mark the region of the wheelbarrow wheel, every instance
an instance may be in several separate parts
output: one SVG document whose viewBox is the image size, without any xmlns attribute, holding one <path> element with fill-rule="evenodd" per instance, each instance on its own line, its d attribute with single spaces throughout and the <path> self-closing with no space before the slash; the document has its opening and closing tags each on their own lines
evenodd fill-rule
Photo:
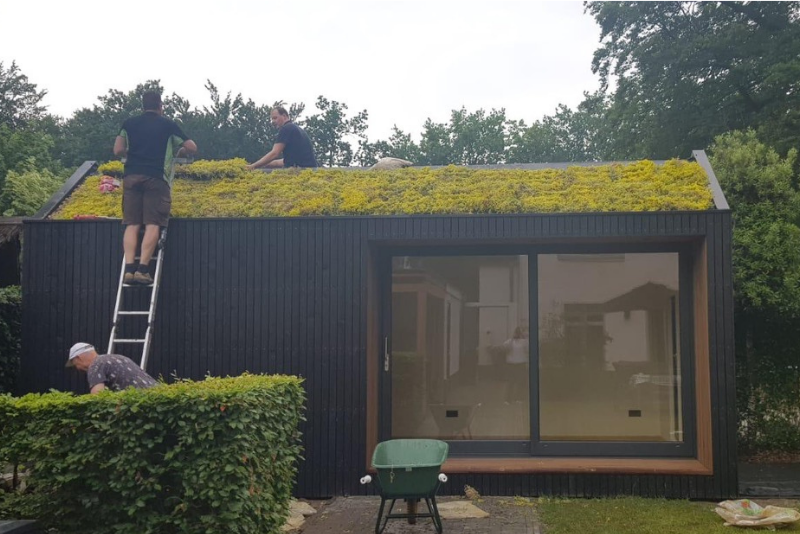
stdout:
<svg viewBox="0 0 800 534">
<path fill-rule="evenodd" d="M 410 516 L 406 519 L 410 525 L 416 524 L 416 519 L 418 499 L 406 499 L 407 507 L 407 514 Z"/>
</svg>

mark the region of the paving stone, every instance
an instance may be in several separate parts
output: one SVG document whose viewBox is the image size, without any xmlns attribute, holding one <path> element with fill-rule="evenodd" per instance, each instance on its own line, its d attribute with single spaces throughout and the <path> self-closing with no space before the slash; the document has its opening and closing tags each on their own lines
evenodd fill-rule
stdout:
<svg viewBox="0 0 800 534">
<path fill-rule="evenodd" d="M 471 501 L 452 501 L 450 502 L 443 502 L 438 505 L 440 516 L 444 519 L 479 519 L 489 517 L 490 514 L 474 505 Z"/>
<path fill-rule="evenodd" d="M 538 534 L 540 530 L 534 508 L 530 506 L 518 506 L 511 497 L 482 497 L 478 503 L 465 502 L 475 505 L 490 516 L 482 518 L 456 519 L 443 519 L 443 529 L 445 533 L 484 534 Z M 373 534 L 380 502 L 380 497 L 338 497 L 327 501 L 317 501 L 312 503 L 318 511 L 317 515 L 307 518 L 301 534 Z M 390 520 L 383 534 L 436 534 L 431 518 L 418 518 L 415 525 L 409 525 L 406 520 Z M 436 500 L 441 507 L 451 502 L 464 502 L 462 497 L 443 497 Z M 397 501 L 394 512 L 405 512 L 406 505 L 404 501 Z M 425 504 L 421 501 L 418 507 L 420 511 L 425 509 Z"/>
</svg>

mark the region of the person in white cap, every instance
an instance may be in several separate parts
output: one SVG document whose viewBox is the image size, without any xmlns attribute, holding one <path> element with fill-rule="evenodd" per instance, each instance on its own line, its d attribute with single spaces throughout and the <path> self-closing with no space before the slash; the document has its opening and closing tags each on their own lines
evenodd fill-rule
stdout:
<svg viewBox="0 0 800 534">
<path fill-rule="evenodd" d="M 91 394 L 95 394 L 107 388 L 117 391 L 132 387 L 142 389 L 154 386 L 158 383 L 130 359 L 124 356 L 113 354 L 98 355 L 92 344 L 80 342 L 71 347 L 66 367 L 73 367 L 86 373 Z"/>
</svg>

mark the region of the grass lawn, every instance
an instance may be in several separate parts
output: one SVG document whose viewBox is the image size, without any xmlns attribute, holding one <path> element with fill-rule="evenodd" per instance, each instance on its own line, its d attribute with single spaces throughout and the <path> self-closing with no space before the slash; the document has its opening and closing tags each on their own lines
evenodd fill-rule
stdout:
<svg viewBox="0 0 800 534">
<path fill-rule="evenodd" d="M 724 527 L 722 518 L 714 512 L 715 502 L 697 502 L 635 498 L 588 499 L 584 500 L 542 498 L 535 501 L 539 517 L 544 527 L 544 534 L 678 534 L 705 534 L 724 533 L 731 534 L 753 530 L 733 527 Z M 784 532 L 800 532 L 800 525 L 796 523 L 780 531 Z"/>
</svg>

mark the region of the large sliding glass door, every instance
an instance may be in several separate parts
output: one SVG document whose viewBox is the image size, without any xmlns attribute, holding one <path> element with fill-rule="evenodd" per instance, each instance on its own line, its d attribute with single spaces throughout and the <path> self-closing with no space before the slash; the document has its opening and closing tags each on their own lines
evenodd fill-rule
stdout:
<svg viewBox="0 0 800 534">
<path fill-rule="evenodd" d="M 448 440 L 455 454 L 527 454 L 546 455 L 689 456 L 693 451 L 691 361 L 690 292 L 686 270 L 690 259 L 683 249 L 632 251 L 559 251 L 541 248 L 492 254 L 392 255 L 386 345 L 391 360 L 382 383 L 391 390 L 381 411 L 390 421 L 384 427 L 391 438 L 432 438 Z"/>
</svg>

